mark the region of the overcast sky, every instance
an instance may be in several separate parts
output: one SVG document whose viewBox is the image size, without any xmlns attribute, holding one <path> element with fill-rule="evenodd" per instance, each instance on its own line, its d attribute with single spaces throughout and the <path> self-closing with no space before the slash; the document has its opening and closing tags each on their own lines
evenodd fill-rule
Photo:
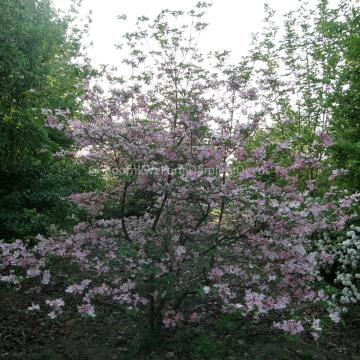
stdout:
<svg viewBox="0 0 360 360">
<path fill-rule="evenodd" d="M 81 14 L 85 16 L 91 8 L 93 22 L 91 26 L 90 37 L 94 44 L 89 53 L 94 65 L 103 64 L 119 65 L 120 59 L 119 51 L 113 45 L 121 41 L 121 35 L 128 30 L 127 24 L 133 24 L 138 16 L 145 15 L 150 17 L 158 14 L 162 9 L 167 8 L 175 10 L 189 10 L 198 2 L 193 0 L 83 0 Z M 201 39 L 199 46 L 203 51 L 216 50 L 231 50 L 235 61 L 240 56 L 246 54 L 251 40 L 251 34 L 261 30 L 263 15 L 263 5 L 266 0 L 212 0 L 213 5 L 208 11 L 207 20 L 210 24 Z M 300 0 L 267 0 L 268 4 L 277 11 L 279 19 L 285 13 L 298 7 Z M 53 0 L 56 8 L 66 10 L 69 5 L 69 0 Z M 117 19 L 119 14 L 125 14 L 129 17 L 126 23 Z M 309 4 L 316 4 L 317 0 L 309 0 Z M 335 4 L 338 0 L 331 0 L 330 4 Z"/>
</svg>

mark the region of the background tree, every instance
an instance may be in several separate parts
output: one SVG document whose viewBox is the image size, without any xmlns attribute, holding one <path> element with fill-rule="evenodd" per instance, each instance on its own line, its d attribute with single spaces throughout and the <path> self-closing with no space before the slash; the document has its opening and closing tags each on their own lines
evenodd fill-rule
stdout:
<svg viewBox="0 0 360 360">
<path fill-rule="evenodd" d="M 287 14 L 282 28 L 284 34 L 281 38 L 274 18 L 274 13 L 267 5 L 264 30 L 254 38 L 254 46 L 250 55 L 252 67 L 258 70 L 252 77 L 252 81 L 258 84 L 261 89 L 258 97 L 268 101 L 270 116 L 268 120 L 269 130 L 260 129 L 254 141 L 256 145 L 265 141 L 269 138 L 284 140 L 284 147 L 304 153 L 309 153 L 315 150 L 322 165 L 320 169 L 310 169 L 302 175 L 304 183 L 309 181 L 317 184 L 314 195 L 319 196 L 328 190 L 332 181 L 340 174 L 348 173 L 335 181 L 337 185 L 351 192 L 357 191 L 359 184 L 359 129 L 358 125 L 359 93 L 359 8 L 356 1 L 342 1 L 335 7 L 330 7 L 328 1 L 320 0 L 315 8 L 311 8 L 306 4 L 301 4 L 298 9 Z M 357 220 L 354 219 L 354 227 L 347 234 L 329 233 L 321 235 L 322 241 L 312 243 L 318 252 L 329 251 L 333 260 L 329 266 L 328 259 L 324 259 L 323 266 L 327 283 L 338 288 L 332 288 L 334 298 L 340 298 L 345 303 L 356 303 L 360 298 L 358 294 L 359 282 L 357 276 L 358 268 L 358 250 L 350 249 L 357 240 Z M 346 267 L 343 253 L 345 248 L 354 258 L 351 268 Z M 319 134 L 326 146 L 319 151 L 311 146 Z M 337 168 L 346 170 L 341 172 Z"/>
<path fill-rule="evenodd" d="M 354 191 L 357 180 L 357 161 L 358 157 L 357 146 L 356 110 L 358 106 L 357 85 L 357 61 L 359 8 L 354 1 L 344 1 L 334 8 L 330 7 L 327 0 L 320 0 L 315 8 L 311 8 L 306 4 L 301 4 L 299 8 L 286 14 L 281 32 L 274 19 L 275 12 L 266 5 L 265 8 L 266 14 L 263 32 L 254 35 L 253 44 L 249 57 L 252 68 L 256 70 L 252 72 L 252 81 L 259 87 L 259 98 L 268 103 L 270 116 L 267 121 L 273 139 L 286 139 L 291 142 L 293 148 L 305 152 L 309 151 L 309 146 L 319 133 L 330 145 L 332 136 L 338 144 L 330 151 L 326 149 L 318 156 L 327 160 L 324 164 L 323 171 L 309 174 L 309 178 L 321 180 L 325 189 L 328 185 L 326 179 L 334 167 L 343 167 L 350 171 L 346 181 L 342 180 L 342 185 Z M 260 130 L 258 134 L 258 142 L 262 142 L 267 135 Z"/>
<path fill-rule="evenodd" d="M 82 30 L 74 25 L 78 4 L 74 1 L 71 13 L 61 16 L 56 12 L 49 0 L 26 0 L 22 1 L 2 0 L 0 11 L 1 40 L 0 47 L 0 238 L 9 239 L 47 233 L 48 225 L 60 223 L 64 226 L 69 206 L 64 198 L 67 194 L 84 189 L 90 189 L 94 184 L 94 178 L 89 177 L 86 169 L 73 163 L 69 158 L 59 159 L 54 157 L 55 153 L 68 148 L 70 143 L 61 133 L 45 126 L 43 109 L 50 109 L 54 112 L 69 111 L 75 116 L 81 108 L 81 99 L 89 79 L 94 73 L 82 51 L 82 41 L 86 28 Z"/>
<path fill-rule="evenodd" d="M 327 35 L 332 41 L 336 42 L 336 50 L 341 60 L 339 67 L 338 75 L 336 79 L 336 90 L 330 98 L 332 101 L 332 110 L 333 114 L 331 122 L 331 131 L 336 141 L 336 145 L 333 151 L 333 156 L 336 166 L 343 167 L 349 171 L 342 185 L 352 191 L 360 189 L 360 101 L 360 8 L 353 6 L 344 0 L 341 5 L 341 15 L 328 25 Z"/>
</svg>

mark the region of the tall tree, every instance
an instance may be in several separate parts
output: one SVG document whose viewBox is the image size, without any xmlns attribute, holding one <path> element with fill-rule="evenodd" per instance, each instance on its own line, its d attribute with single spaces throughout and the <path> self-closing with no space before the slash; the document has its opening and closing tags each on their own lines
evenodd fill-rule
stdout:
<svg viewBox="0 0 360 360">
<path fill-rule="evenodd" d="M 336 142 L 333 153 L 335 164 L 348 170 L 344 185 L 351 190 L 360 190 L 360 8 L 343 1 L 341 7 L 343 15 L 337 21 L 332 24 L 332 30 L 329 35 L 337 42 L 338 49 L 338 53 L 341 54 L 342 59 L 336 84 L 336 91 L 332 97 L 332 102 L 333 116 L 331 124 L 331 131 L 334 135 Z"/>
<path fill-rule="evenodd" d="M 68 110 L 74 114 L 80 109 L 80 97 L 84 93 L 87 80 L 93 72 L 82 52 L 81 42 L 85 31 L 75 27 L 74 22 L 78 4 L 74 2 L 72 11 L 63 16 L 56 12 L 49 0 L 24 0 L 20 1 L 2 0 L 0 10 L 1 39 L 0 44 L 0 238 L 8 239 L 44 233 L 51 223 L 65 220 L 67 206 L 65 201 L 58 201 L 64 196 L 74 190 L 80 191 L 83 186 L 81 179 L 86 177 L 86 169 L 74 165 L 70 159 L 56 160 L 53 155 L 70 144 L 57 130 L 48 129 L 44 124 L 43 108 L 61 111 Z M 81 180 L 74 183 L 74 177 Z"/>
<path fill-rule="evenodd" d="M 301 4 L 299 8 L 286 14 L 283 26 L 283 37 L 279 36 L 280 31 L 274 20 L 274 11 L 265 5 L 266 16 L 264 28 L 262 32 L 254 37 L 254 44 L 250 56 L 254 68 L 253 81 L 259 89 L 259 97 L 269 104 L 272 138 L 290 141 L 293 147 L 305 152 L 310 149 L 309 145 L 316 141 L 318 132 L 322 134 L 322 138 L 331 146 L 333 137 L 337 144 L 329 149 L 325 148 L 319 157 L 328 160 L 326 175 L 332 170 L 332 158 L 335 162 L 334 167 L 343 167 L 349 170 L 349 176 L 344 185 L 352 189 L 359 189 L 359 179 L 357 167 L 359 157 L 358 142 L 358 129 L 359 87 L 358 83 L 359 61 L 359 9 L 354 1 L 344 1 L 334 8 L 330 7 L 327 0 L 320 0 L 315 8 L 311 8 L 306 4 Z M 259 138 L 263 139 L 264 134 L 260 131 Z M 317 174 L 310 174 L 311 178 Z"/>
</svg>

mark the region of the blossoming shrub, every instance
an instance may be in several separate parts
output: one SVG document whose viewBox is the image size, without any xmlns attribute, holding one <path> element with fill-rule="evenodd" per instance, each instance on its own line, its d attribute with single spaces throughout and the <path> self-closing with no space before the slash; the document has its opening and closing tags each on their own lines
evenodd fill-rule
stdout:
<svg viewBox="0 0 360 360">
<path fill-rule="evenodd" d="M 289 144 L 268 142 L 258 147 L 248 146 L 254 132 L 260 128 L 266 115 L 266 105 L 257 103 L 256 90 L 249 88 L 245 64 L 232 67 L 225 64 L 223 54 L 217 54 L 213 73 L 201 66 L 202 58 L 182 34 L 182 28 L 170 29 L 164 18 L 167 14 L 178 18 L 181 13 L 164 11 L 155 21 L 150 34 L 142 32 L 128 35 L 129 42 L 146 36 L 159 42 L 160 51 L 151 50 L 157 72 L 141 73 L 131 81 L 144 81 L 146 86 L 126 86 L 115 90 L 107 97 L 96 90 L 89 92 L 85 105 L 85 122 L 63 118 L 59 123 L 52 118 L 50 126 L 60 129 L 73 139 L 78 161 L 86 163 L 106 177 L 108 185 L 106 191 L 72 195 L 70 199 L 88 212 L 87 220 L 76 225 L 70 233 L 60 231 L 49 239 L 39 236 L 37 245 L 28 249 L 20 239 L 11 244 L 1 243 L 0 267 L 2 281 L 15 284 L 21 292 L 28 284 L 41 290 L 54 284 L 63 290 L 63 298 L 45 299 L 43 304 L 29 304 L 29 311 L 45 311 L 51 319 L 61 315 L 71 296 L 78 300 L 77 310 L 80 314 L 95 317 L 97 300 L 104 299 L 123 309 L 128 316 L 139 320 L 149 328 L 171 328 L 184 323 L 197 323 L 207 316 L 209 309 L 241 313 L 244 318 L 250 320 L 271 312 L 285 313 L 283 322 L 276 323 L 276 327 L 294 334 L 301 332 L 306 326 L 317 332 L 320 328 L 319 319 L 302 319 L 301 306 L 307 302 L 320 302 L 326 299 L 325 293 L 318 288 L 319 275 L 316 254 L 311 252 L 313 241 L 319 233 L 343 231 L 356 196 L 341 197 L 333 187 L 320 197 L 315 197 L 316 188 L 311 175 L 321 170 L 320 153 L 332 143 L 323 133 L 306 153 L 293 153 Z M 146 194 L 148 200 L 140 199 L 142 211 L 137 211 L 135 217 L 130 210 L 140 193 Z M 143 53 L 135 51 L 131 65 L 135 72 L 144 60 Z M 201 13 L 189 12 L 194 21 L 201 17 Z M 194 28 L 200 29 L 204 26 L 199 21 Z M 70 266 L 76 270 L 68 276 Z"/>
<path fill-rule="evenodd" d="M 345 307 L 349 304 L 357 304 L 360 300 L 360 268 L 359 264 L 360 258 L 360 227 L 351 224 L 350 229 L 339 234 L 335 237 L 331 234 L 327 233 L 323 234 L 323 238 L 318 241 L 317 245 L 319 249 L 319 260 L 324 271 L 328 274 L 333 274 L 334 278 L 334 284 L 339 290 L 332 295 L 332 300 L 337 303 Z"/>
<path fill-rule="evenodd" d="M 102 169 L 116 169 L 106 192 L 71 195 L 71 200 L 88 211 L 88 220 L 75 226 L 72 233 L 60 233 L 57 237 L 44 238 L 39 236 L 37 245 L 29 250 L 20 240 L 10 244 L 1 243 L 2 280 L 23 287 L 28 280 L 39 279 L 37 286 L 46 287 L 57 279 L 51 268 L 54 257 L 63 259 L 78 267 L 78 282 L 67 281 L 63 289 L 65 299 L 45 299 L 40 309 L 49 308 L 48 316 L 54 318 L 62 313 L 67 297 L 71 295 L 79 299 L 78 312 L 95 317 L 96 311 L 93 304 L 100 297 L 105 297 L 136 316 L 147 319 L 150 327 L 162 326 L 170 328 L 185 321 L 200 322 L 207 303 L 215 304 L 223 311 L 239 311 L 248 318 L 257 317 L 268 312 L 295 309 L 303 302 L 325 300 L 325 293 L 314 290 L 313 286 L 319 278 L 315 253 L 309 253 L 313 235 L 319 232 L 342 231 L 348 218 L 347 211 L 356 198 L 352 196 L 340 200 L 332 189 L 320 199 L 312 197 L 306 186 L 301 190 L 302 177 L 311 168 L 317 170 L 319 163 L 306 154 L 288 155 L 292 162 L 287 166 L 272 161 L 270 155 L 275 157 L 285 150 L 276 144 L 269 144 L 244 155 L 249 129 L 253 124 L 235 126 L 229 132 L 228 123 L 222 120 L 216 130 L 206 125 L 212 120 L 207 114 L 197 113 L 195 117 L 182 113 L 183 123 L 175 128 L 169 127 L 167 119 L 156 113 L 152 113 L 142 97 L 140 106 L 137 102 L 137 116 L 129 118 L 120 113 L 116 120 L 96 116 L 90 124 L 70 122 L 68 130 L 80 148 L 86 146 L 85 159 L 97 162 Z M 143 188 L 153 194 L 155 201 L 142 216 L 125 217 L 128 196 Z M 102 218 L 109 200 L 120 204 L 118 217 Z M 304 327 L 300 323 L 292 320 L 276 326 L 296 334 Z M 143 164 L 152 164 L 153 171 L 135 170 Z M 147 112 L 153 121 L 145 121 L 143 117 Z M 220 174 L 212 174 L 210 169 L 220 169 Z M 132 170 L 123 174 L 124 167 Z"/>
</svg>

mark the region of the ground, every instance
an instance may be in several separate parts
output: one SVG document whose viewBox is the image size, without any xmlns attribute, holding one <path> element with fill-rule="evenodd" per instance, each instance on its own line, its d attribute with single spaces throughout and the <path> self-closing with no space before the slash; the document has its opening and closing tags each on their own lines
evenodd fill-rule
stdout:
<svg viewBox="0 0 360 360">
<path fill-rule="evenodd" d="M 220 314 L 212 323 L 190 327 L 185 327 L 180 330 L 167 332 L 155 345 L 156 340 L 147 338 L 137 333 L 136 328 L 119 310 L 106 303 L 96 304 L 97 314 L 96 319 L 83 319 L 75 312 L 67 311 L 59 318 L 51 320 L 38 313 L 29 314 L 24 311 L 29 305 L 29 295 L 16 292 L 7 288 L 0 288 L 0 359 L 43 360 L 100 360 L 123 359 L 249 359 L 263 360 L 268 359 L 314 360 L 337 359 L 360 359 L 360 309 L 352 309 L 344 324 L 333 327 L 325 332 L 317 344 L 310 336 L 292 337 L 275 330 L 271 325 L 271 320 L 252 324 Z M 152 351 L 150 346 L 152 340 Z"/>
</svg>

